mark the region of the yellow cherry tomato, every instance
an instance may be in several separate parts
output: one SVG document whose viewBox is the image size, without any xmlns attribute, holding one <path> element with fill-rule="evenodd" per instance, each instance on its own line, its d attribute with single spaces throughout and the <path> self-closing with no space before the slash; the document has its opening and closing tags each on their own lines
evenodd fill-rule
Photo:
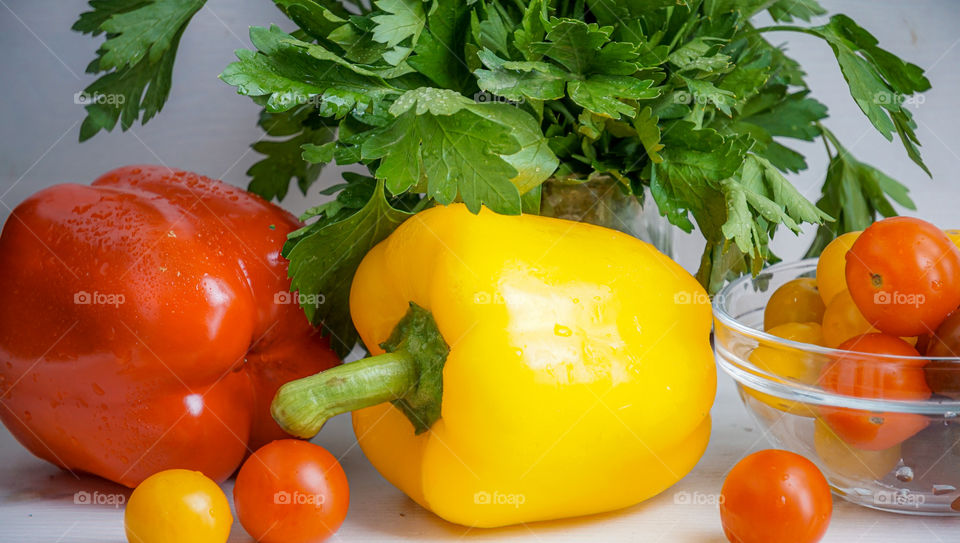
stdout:
<svg viewBox="0 0 960 543">
<path fill-rule="evenodd" d="M 819 418 L 815 421 L 814 434 L 814 446 L 818 456 L 829 470 L 844 477 L 860 480 L 873 480 L 880 479 L 896 467 L 901 457 L 901 448 L 900 443 L 890 448 L 876 451 L 860 449 L 845 442 L 824 422 Z"/>
<path fill-rule="evenodd" d="M 759 367 L 774 374 L 796 381 L 807 384 L 815 383 L 821 370 L 810 358 L 808 354 L 803 351 L 766 345 L 760 345 L 751 355 L 750 361 Z M 822 346 L 824 342 L 823 330 L 820 324 L 815 322 L 808 322 L 804 323 L 794 322 L 777 326 L 767 331 L 772 335 L 785 339 L 797 342 Z"/>
<path fill-rule="evenodd" d="M 849 292 L 845 290 L 837 295 L 832 302 L 828 305 L 823 317 L 822 325 L 825 347 L 836 348 L 847 340 L 856 336 L 879 331 L 870 324 L 858 309 Z M 900 337 L 912 346 L 916 345 L 918 341 L 918 336 Z"/>
<path fill-rule="evenodd" d="M 233 521 L 228 500 L 218 485 L 200 472 L 180 469 L 171 469 L 154 474 L 142 482 L 133 492 L 127 505 L 124 518 L 127 541 L 131 543 L 222 543 L 227 541 Z"/>
<path fill-rule="evenodd" d="M 878 332 L 865 318 L 857 307 L 848 290 L 844 290 L 836 295 L 828 305 L 823 315 L 822 328 L 826 347 L 836 348 L 850 338 L 864 334 Z"/>
<path fill-rule="evenodd" d="M 787 379 L 807 384 L 814 384 L 818 378 L 821 369 L 814 356 L 801 350 L 769 345 L 761 345 L 750 354 L 750 361 L 759 368 Z M 823 346 L 824 340 L 821 325 L 815 322 L 801 323 L 794 322 L 777 326 L 767 331 L 772 335 L 797 342 Z M 814 416 L 813 410 L 805 404 L 770 395 L 751 389 L 744 390 L 758 400 L 778 410 L 801 416 Z"/>
<path fill-rule="evenodd" d="M 812 278 L 799 278 L 788 282 L 780 287 L 771 295 L 764 312 L 764 328 L 768 331 L 780 325 L 788 323 L 821 322 L 825 307 L 817 288 L 816 280 Z"/>
<path fill-rule="evenodd" d="M 838 293 L 847 290 L 845 278 L 846 255 L 862 231 L 847 232 L 833 240 L 823 251 L 817 263 L 816 276 L 816 282 L 823 302 L 828 305 Z"/>
</svg>

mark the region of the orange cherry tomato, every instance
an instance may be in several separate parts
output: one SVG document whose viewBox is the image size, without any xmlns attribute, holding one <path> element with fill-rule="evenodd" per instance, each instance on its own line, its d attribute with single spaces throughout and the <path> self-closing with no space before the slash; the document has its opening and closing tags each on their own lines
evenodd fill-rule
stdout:
<svg viewBox="0 0 960 543">
<path fill-rule="evenodd" d="M 832 500 L 830 488 L 825 478 L 814 464 L 802 456 L 784 450 L 763 450 L 744 458 L 729 473 L 721 489 L 720 511 L 723 530 L 728 540 L 733 543 L 814 543 L 821 540 L 828 527 L 832 512 Z"/>
<path fill-rule="evenodd" d="M 835 296 L 825 310 L 822 323 L 823 338 L 826 346 L 832 348 L 836 348 L 850 338 L 877 331 L 863 316 L 853 300 L 849 291 L 843 290 Z"/>
<path fill-rule="evenodd" d="M 919 357 L 919 353 L 902 339 L 885 334 L 873 333 L 852 338 L 841 345 L 840 349 L 854 352 L 845 353 L 824 368 L 819 379 L 823 390 L 851 397 L 899 400 L 926 400 L 932 394 L 925 380 L 924 359 L 893 358 L 879 357 L 870 355 L 890 355 L 898 357 Z M 876 412 L 822 405 L 819 409 L 823 419 L 840 438 L 857 448 L 873 451 L 888 449 L 899 444 L 925 428 L 929 421 L 924 415 L 900 412 Z"/>
<path fill-rule="evenodd" d="M 838 293 L 847 290 L 845 277 L 846 259 L 846 254 L 860 235 L 861 231 L 846 233 L 836 238 L 825 247 L 817 262 L 816 277 L 817 286 L 824 304 L 829 304 Z"/>
<path fill-rule="evenodd" d="M 907 217 L 894 217 L 876 222 L 865 230 L 855 242 L 846 257 L 846 281 L 853 299 L 868 322 L 883 332 L 898 336 L 915 336 L 933 331 L 960 303 L 960 251 L 945 233 L 933 225 L 919 219 Z"/>
<path fill-rule="evenodd" d="M 346 517 L 349 501 L 349 490 L 346 475 L 337 460 L 322 447 L 303 441 L 289 439 L 275 441 L 263 447 L 248 458 L 238 473 L 234 488 L 234 498 L 237 515 L 242 526 L 253 538 L 262 543 L 319 543 L 335 533 Z"/>
<path fill-rule="evenodd" d="M 816 280 L 812 278 L 799 278 L 790 281 L 778 288 L 771 296 L 765 308 L 764 315 L 764 329 L 769 330 L 783 324 L 792 323 L 821 322 L 825 308 L 817 288 Z"/>
</svg>

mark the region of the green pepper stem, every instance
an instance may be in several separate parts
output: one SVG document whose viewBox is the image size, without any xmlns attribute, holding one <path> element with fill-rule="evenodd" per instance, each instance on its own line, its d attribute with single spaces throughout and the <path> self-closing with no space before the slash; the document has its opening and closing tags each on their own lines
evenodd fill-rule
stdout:
<svg viewBox="0 0 960 543">
<path fill-rule="evenodd" d="M 374 356 L 352 363 L 342 365 L 314 375 L 287 383 L 280 388 L 271 405 L 272 416 L 285 431 L 297 437 L 310 438 L 318 433 L 327 420 L 339 414 L 402 398 L 417 385 L 420 376 L 418 366 L 412 356 L 403 350 Z"/>
</svg>

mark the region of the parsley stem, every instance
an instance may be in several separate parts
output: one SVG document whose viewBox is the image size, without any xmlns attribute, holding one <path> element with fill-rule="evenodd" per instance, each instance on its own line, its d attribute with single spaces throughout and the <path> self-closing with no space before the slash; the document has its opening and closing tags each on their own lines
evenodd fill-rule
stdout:
<svg viewBox="0 0 960 543">
<path fill-rule="evenodd" d="M 695 23 L 699 23 L 700 19 L 696 17 L 689 17 L 684 23 L 674 36 L 670 44 L 669 50 L 672 52 L 682 38 L 684 41 Z"/>
<path fill-rule="evenodd" d="M 833 160 L 833 154 L 830 148 L 827 135 L 828 131 L 826 129 L 819 121 L 816 125 L 820 129 L 821 133 L 821 140 L 823 141 L 828 159 Z"/>
<path fill-rule="evenodd" d="M 577 121 L 576 117 L 574 117 L 567 107 L 561 102 L 555 102 L 551 101 L 549 102 L 545 102 L 545 106 L 550 109 L 563 115 L 566 120 L 572 124 L 576 125 Z"/>
<path fill-rule="evenodd" d="M 822 36 L 816 32 L 810 29 L 793 25 L 773 25 L 769 26 L 754 29 L 754 32 L 758 33 L 783 31 L 792 32 L 798 32 L 808 34 L 822 39 Z"/>
</svg>

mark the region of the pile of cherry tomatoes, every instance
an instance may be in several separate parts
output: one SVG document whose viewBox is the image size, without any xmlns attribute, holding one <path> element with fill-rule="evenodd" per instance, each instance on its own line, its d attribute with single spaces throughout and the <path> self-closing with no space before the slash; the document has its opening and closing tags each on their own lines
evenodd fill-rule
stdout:
<svg viewBox="0 0 960 543">
<path fill-rule="evenodd" d="M 753 362 L 777 374 L 845 396 L 894 400 L 923 401 L 935 394 L 960 399 L 960 365 L 950 360 L 928 360 L 960 356 L 960 282 L 960 235 L 954 231 L 943 231 L 922 219 L 898 217 L 878 221 L 862 232 L 844 233 L 825 248 L 818 262 L 815 278 L 798 278 L 783 285 L 772 294 L 764 313 L 764 326 L 769 333 L 788 339 L 847 351 L 822 364 L 811 364 L 809 357 L 768 347 L 759 347 L 753 354 Z M 927 427 L 928 417 L 912 413 L 877 413 L 820 406 L 816 414 L 835 435 L 849 445 L 867 451 L 883 451 L 893 448 Z M 765 397 L 761 400 L 794 414 L 811 408 Z"/>
</svg>

